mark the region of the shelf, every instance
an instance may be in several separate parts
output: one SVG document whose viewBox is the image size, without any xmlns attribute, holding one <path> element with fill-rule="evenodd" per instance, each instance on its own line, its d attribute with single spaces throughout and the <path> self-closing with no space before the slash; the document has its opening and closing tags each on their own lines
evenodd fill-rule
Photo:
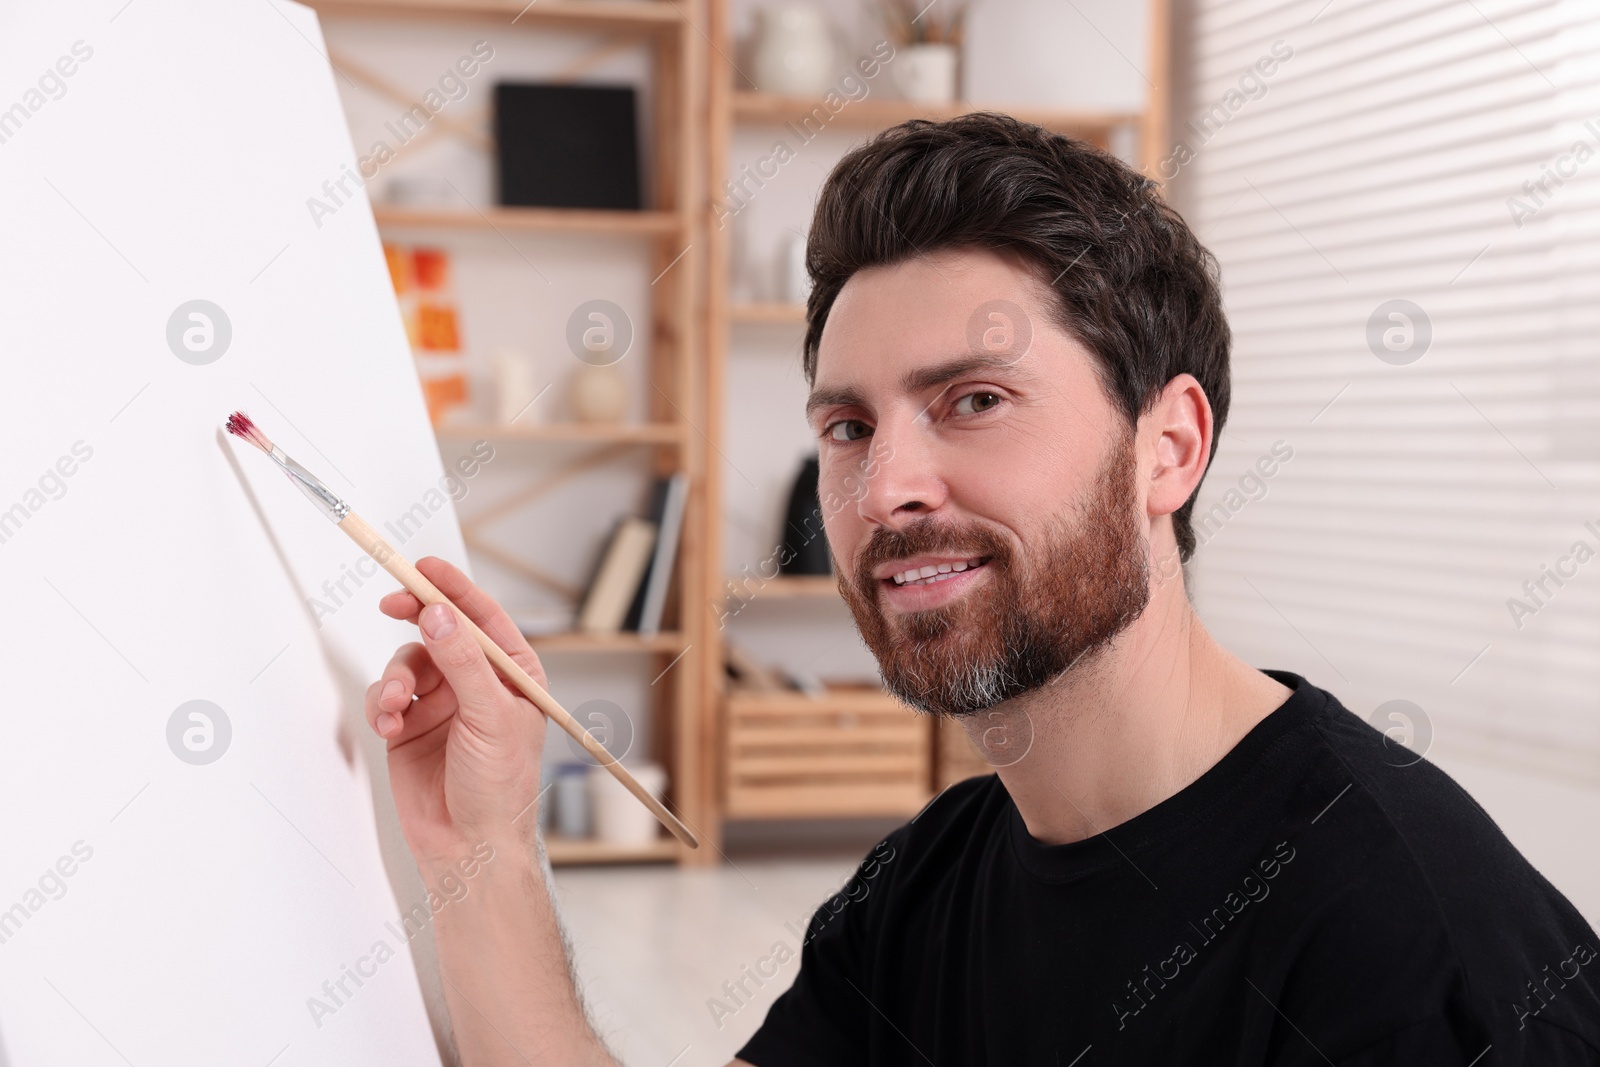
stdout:
<svg viewBox="0 0 1600 1067">
<path fill-rule="evenodd" d="M 898 100 L 884 100 L 871 97 L 846 103 L 836 114 L 830 114 L 818 99 L 737 90 L 732 96 L 735 121 L 765 124 L 797 123 L 819 107 L 828 118 L 827 125 L 857 129 L 882 129 L 912 118 L 943 120 L 980 110 L 995 110 L 1058 132 L 1104 134 L 1115 127 L 1140 121 L 1140 114 L 1132 112 L 1045 108 L 1034 106 L 976 105 L 971 103 L 927 104 Z"/>
<path fill-rule="evenodd" d="M 834 682 L 826 684 L 826 694 L 814 697 L 800 690 L 760 690 L 735 687 L 728 690 L 728 707 L 769 714 L 781 714 L 793 710 L 811 714 L 821 707 L 837 712 L 893 713 L 914 716 L 913 710 L 877 683 L 849 684 Z"/>
<path fill-rule="evenodd" d="M 645 636 L 632 632 L 593 634 L 574 631 L 548 634 L 523 634 L 536 653 L 551 652 L 616 652 L 665 653 L 682 651 L 685 639 L 678 633 L 661 633 Z"/>
<path fill-rule="evenodd" d="M 806 305 L 770 302 L 735 304 L 728 309 L 731 321 L 738 323 L 790 324 L 803 324 L 806 320 Z"/>
<path fill-rule="evenodd" d="M 466 16 L 490 16 L 522 23 L 537 23 L 622 29 L 661 30 L 674 28 L 683 24 L 684 16 L 678 5 L 659 0 L 537 0 L 536 4 L 521 0 L 311 0 L 311 6 L 324 15 L 461 17 Z"/>
<path fill-rule="evenodd" d="M 623 846 L 592 839 L 575 839 L 547 833 L 544 839 L 545 849 L 552 866 L 567 866 L 589 864 L 608 864 L 673 861 L 678 857 L 678 846 L 674 838 L 662 837 L 643 846 Z"/>
<path fill-rule="evenodd" d="M 405 207 L 374 204 L 374 218 L 381 228 L 420 228 L 482 230 L 511 230 L 535 232 L 565 232 L 595 235 L 637 235 L 650 236 L 677 233 L 686 229 L 684 218 L 677 213 L 665 211 L 637 211 L 528 207 L 490 207 L 481 211 L 433 207 Z"/>
<path fill-rule="evenodd" d="M 619 424 L 588 424 L 576 423 L 520 424 L 466 423 L 445 423 L 434 428 L 436 437 L 442 440 L 483 440 L 503 442 L 526 441 L 654 444 L 659 443 L 680 443 L 684 436 L 683 427 L 673 423 Z"/>
<path fill-rule="evenodd" d="M 717 575 L 712 513 L 702 502 L 708 462 L 698 427 L 682 414 L 702 406 L 705 305 L 700 267 L 712 195 L 707 187 L 711 122 L 706 88 L 719 46 L 710 44 L 714 0 L 305 0 L 328 26 L 343 79 L 390 100 L 386 107 L 408 108 L 426 85 L 411 79 L 401 55 L 366 72 L 357 45 L 400 34 L 408 42 L 492 40 L 499 57 L 526 45 L 557 47 L 547 81 L 581 82 L 619 55 L 643 60 L 640 121 L 652 133 L 639 154 L 642 211 L 499 205 L 496 194 L 467 187 L 452 167 L 448 178 L 467 194 L 432 197 L 372 203 L 372 217 L 383 240 L 440 245 L 474 257 L 503 243 L 558 246 L 579 257 L 621 255 L 651 282 L 634 314 L 639 337 L 650 335 L 641 387 L 658 401 L 623 425 L 545 421 L 577 416 L 534 406 L 509 423 L 490 410 L 459 410 L 433 433 L 447 461 L 482 440 L 506 454 L 507 476 L 521 483 L 462 524 L 471 545 L 516 578 L 569 598 L 582 575 L 548 572 L 476 532 L 607 464 L 647 460 L 654 474 L 683 471 L 692 485 L 678 551 L 672 632 L 654 635 L 571 633 L 574 622 L 543 610 L 526 615 L 529 644 L 541 655 L 562 655 L 599 664 L 598 654 L 628 655 L 616 668 L 647 683 L 675 656 L 685 661 L 651 684 L 648 705 L 678 809 L 686 823 L 706 827 L 708 847 L 691 851 L 667 836 L 633 849 L 548 834 L 547 853 L 554 864 L 651 862 L 716 863 L 720 838 L 711 780 L 714 662 L 685 654 L 713 642 L 706 582 Z M 471 115 L 440 114 L 428 129 L 439 136 L 459 135 L 484 164 L 494 162 L 485 98 Z M 525 263 L 495 253 L 486 264 L 511 284 L 481 291 L 483 300 L 514 300 L 528 282 Z M 495 81 L 503 60 L 496 57 L 483 76 Z M 339 40 L 352 48 L 348 62 L 336 53 Z M 476 299 L 458 286 L 458 301 Z M 557 275 L 531 254 L 545 274 Z"/>
<path fill-rule="evenodd" d="M 780 577 L 759 582 L 741 577 L 732 577 L 725 579 L 724 587 L 732 586 L 734 591 L 727 591 L 727 597 L 730 601 L 739 600 L 747 604 L 769 598 L 782 599 L 840 599 L 836 577 L 831 575 L 809 576 Z"/>
</svg>

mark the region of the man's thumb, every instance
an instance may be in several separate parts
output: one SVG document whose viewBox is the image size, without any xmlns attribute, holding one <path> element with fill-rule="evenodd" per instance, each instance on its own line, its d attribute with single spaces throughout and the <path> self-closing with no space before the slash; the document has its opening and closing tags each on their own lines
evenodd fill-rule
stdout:
<svg viewBox="0 0 1600 1067">
<path fill-rule="evenodd" d="M 481 722 L 494 711 L 506 695 L 504 688 L 464 619 L 453 606 L 441 603 L 425 606 L 418 620 L 430 656 L 455 692 L 465 719 Z"/>
</svg>

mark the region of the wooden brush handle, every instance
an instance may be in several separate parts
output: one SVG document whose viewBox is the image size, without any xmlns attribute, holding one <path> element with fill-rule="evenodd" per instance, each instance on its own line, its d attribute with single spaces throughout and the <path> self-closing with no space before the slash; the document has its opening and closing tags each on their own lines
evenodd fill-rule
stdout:
<svg viewBox="0 0 1600 1067">
<path fill-rule="evenodd" d="M 670 831 L 689 848 L 698 848 L 698 838 L 655 797 L 639 783 L 592 735 L 497 644 L 463 613 L 455 609 L 495 668 L 547 716 L 554 721 L 646 807 Z M 339 525 L 358 545 L 425 605 L 441 603 L 454 607 L 448 597 L 354 512 L 349 512 Z"/>
</svg>

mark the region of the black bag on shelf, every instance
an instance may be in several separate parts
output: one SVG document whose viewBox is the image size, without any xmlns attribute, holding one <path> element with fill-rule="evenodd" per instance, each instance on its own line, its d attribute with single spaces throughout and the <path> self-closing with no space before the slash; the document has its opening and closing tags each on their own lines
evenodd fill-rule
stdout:
<svg viewBox="0 0 1600 1067">
<path fill-rule="evenodd" d="M 819 458 L 813 454 L 803 462 L 792 489 L 787 510 L 784 531 L 788 553 L 780 553 L 779 572 L 784 575 L 803 576 L 831 575 L 833 570 L 823 525 L 823 514 L 819 494 Z"/>
</svg>

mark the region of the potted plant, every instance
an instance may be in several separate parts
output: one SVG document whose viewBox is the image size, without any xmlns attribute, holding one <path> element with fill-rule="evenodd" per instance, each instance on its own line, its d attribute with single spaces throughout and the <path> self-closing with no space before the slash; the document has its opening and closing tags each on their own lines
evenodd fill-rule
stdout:
<svg viewBox="0 0 1600 1067">
<path fill-rule="evenodd" d="M 921 103 L 949 103 L 957 99 L 958 57 L 968 0 L 880 0 L 881 10 L 890 36 L 898 48 L 893 64 L 896 82 L 905 99 Z"/>
</svg>

